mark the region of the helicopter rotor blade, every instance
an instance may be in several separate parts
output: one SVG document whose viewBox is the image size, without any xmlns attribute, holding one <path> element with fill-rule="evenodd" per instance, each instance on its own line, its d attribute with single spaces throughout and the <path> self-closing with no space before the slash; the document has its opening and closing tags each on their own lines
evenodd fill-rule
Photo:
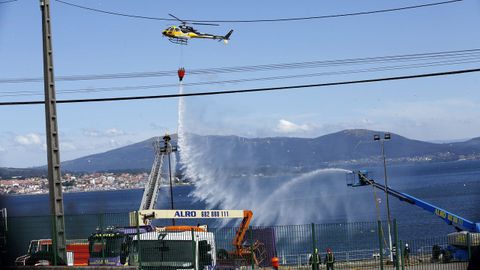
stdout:
<svg viewBox="0 0 480 270">
<path fill-rule="evenodd" d="M 182 20 L 179 18 L 169 13 L 168 15 L 183 23 L 184 24 L 188 23 L 187 22 L 183 20 Z"/>
<path fill-rule="evenodd" d="M 172 14 L 169 13 L 168 15 L 179 21 L 183 24 L 201 25 L 220 26 L 218 25 L 220 24 L 207 23 L 195 22 L 191 22 L 183 20 L 177 17 Z"/>
<path fill-rule="evenodd" d="M 196 25 L 202 25 L 217 26 L 221 26 L 219 24 L 207 23 L 197 23 L 193 22 L 195 23 L 191 23 L 189 24 Z"/>
</svg>

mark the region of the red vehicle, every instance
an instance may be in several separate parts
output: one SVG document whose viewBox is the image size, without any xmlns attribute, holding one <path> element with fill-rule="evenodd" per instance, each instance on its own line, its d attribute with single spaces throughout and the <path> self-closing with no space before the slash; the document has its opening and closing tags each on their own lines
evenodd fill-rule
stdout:
<svg viewBox="0 0 480 270">
<path fill-rule="evenodd" d="M 30 266 L 53 265 L 52 239 L 40 239 L 38 240 L 33 240 L 31 241 L 28 249 L 28 253 L 19 257 L 15 259 L 15 265 L 22 266 Z M 59 259 L 58 264 L 71 264 L 75 266 L 87 266 L 89 257 L 88 242 L 87 240 L 71 240 L 67 242 L 66 246 L 67 254 L 67 262 L 64 262 Z"/>
</svg>

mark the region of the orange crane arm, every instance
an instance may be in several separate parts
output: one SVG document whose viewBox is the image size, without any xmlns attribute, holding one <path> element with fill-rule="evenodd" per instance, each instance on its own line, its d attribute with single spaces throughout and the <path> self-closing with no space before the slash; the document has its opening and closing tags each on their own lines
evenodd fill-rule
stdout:
<svg viewBox="0 0 480 270">
<path fill-rule="evenodd" d="M 233 241 L 233 244 L 235 248 L 238 255 L 241 255 L 242 247 L 242 246 L 246 232 L 248 228 L 253 215 L 252 211 L 248 210 L 244 210 L 244 216 L 239 228 L 238 229 L 236 233 L 236 235 Z"/>
</svg>

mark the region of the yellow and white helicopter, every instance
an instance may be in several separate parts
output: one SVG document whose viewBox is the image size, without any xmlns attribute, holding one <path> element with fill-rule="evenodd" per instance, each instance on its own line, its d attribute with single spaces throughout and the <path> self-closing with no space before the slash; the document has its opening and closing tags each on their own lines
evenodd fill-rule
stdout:
<svg viewBox="0 0 480 270">
<path fill-rule="evenodd" d="M 187 21 L 182 20 L 171 14 L 168 14 L 172 17 L 176 19 L 182 23 L 178 26 L 171 26 L 166 29 L 161 33 L 165 36 L 173 43 L 184 45 L 187 45 L 189 39 L 195 38 L 204 39 L 211 39 L 215 40 L 222 41 L 227 44 L 233 31 L 231 30 L 224 36 L 210 34 L 206 33 L 202 33 L 198 31 L 191 26 L 187 25 Z M 189 24 L 202 25 L 211 25 L 218 26 L 218 24 L 202 23 L 193 23 L 195 22 Z"/>
</svg>

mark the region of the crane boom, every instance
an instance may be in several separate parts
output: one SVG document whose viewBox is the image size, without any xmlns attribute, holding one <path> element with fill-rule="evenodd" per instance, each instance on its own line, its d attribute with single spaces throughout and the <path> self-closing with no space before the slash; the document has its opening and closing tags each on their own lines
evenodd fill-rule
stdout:
<svg viewBox="0 0 480 270">
<path fill-rule="evenodd" d="M 236 252 L 240 255 L 242 248 L 245 235 L 248 228 L 253 215 L 252 211 L 248 210 L 243 210 L 243 219 L 236 233 L 235 237 L 233 241 L 233 245 L 235 246 Z"/>
<path fill-rule="evenodd" d="M 359 171 L 351 173 L 356 177 L 350 182 L 346 184 L 352 186 L 358 186 L 371 185 L 374 187 L 386 192 L 402 201 L 406 202 L 410 204 L 415 205 L 427 211 L 432 213 L 443 220 L 448 224 L 453 226 L 459 231 L 463 230 L 475 233 L 480 233 L 480 223 L 476 223 L 452 213 L 446 210 L 407 194 L 402 192 L 397 191 L 389 187 L 376 182 L 372 179 L 368 177 L 367 173 L 364 171 Z"/>
</svg>

